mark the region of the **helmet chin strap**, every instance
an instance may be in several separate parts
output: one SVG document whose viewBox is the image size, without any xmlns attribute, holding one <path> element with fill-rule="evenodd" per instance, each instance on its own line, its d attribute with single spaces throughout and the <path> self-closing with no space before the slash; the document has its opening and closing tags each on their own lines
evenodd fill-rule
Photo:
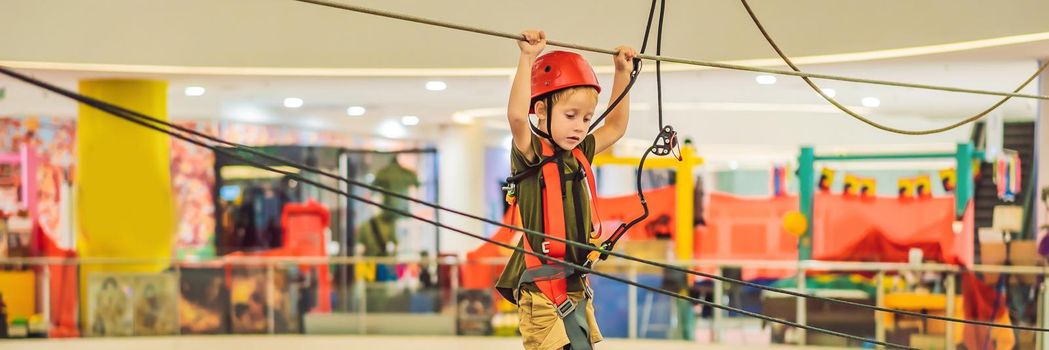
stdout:
<svg viewBox="0 0 1049 350">
<path fill-rule="evenodd" d="M 538 128 L 535 124 L 529 123 L 531 129 L 534 134 L 549 141 L 556 153 L 563 150 L 554 140 L 552 129 L 552 100 L 551 96 L 546 96 L 543 100 L 545 105 L 546 115 L 546 132 Z"/>
<path fill-rule="evenodd" d="M 552 97 L 548 95 L 545 99 L 546 103 L 546 108 L 547 124 L 546 122 L 547 130 L 547 138 L 556 152 L 560 150 L 560 147 L 556 144 L 553 133 L 552 124 Z"/>
</svg>

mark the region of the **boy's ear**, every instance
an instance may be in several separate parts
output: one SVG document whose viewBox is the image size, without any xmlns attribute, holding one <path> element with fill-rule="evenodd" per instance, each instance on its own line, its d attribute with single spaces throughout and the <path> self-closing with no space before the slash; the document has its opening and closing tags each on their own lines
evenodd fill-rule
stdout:
<svg viewBox="0 0 1049 350">
<path fill-rule="evenodd" d="M 544 100 L 540 100 L 535 102 L 534 107 L 535 113 L 538 118 L 545 118 L 547 112 L 546 108 L 546 103 Z"/>
</svg>

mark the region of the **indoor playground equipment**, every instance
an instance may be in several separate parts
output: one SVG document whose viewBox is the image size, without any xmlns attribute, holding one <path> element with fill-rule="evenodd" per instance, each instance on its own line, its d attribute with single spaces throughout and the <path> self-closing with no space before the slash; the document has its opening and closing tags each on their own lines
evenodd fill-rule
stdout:
<svg viewBox="0 0 1049 350">
<path fill-rule="evenodd" d="M 713 192 L 708 195 L 705 211 L 705 225 L 700 225 L 695 228 L 695 247 L 696 261 L 738 261 L 742 260 L 788 262 L 797 260 L 797 234 L 791 233 L 789 229 L 803 226 L 808 222 L 796 214 L 798 202 L 796 195 L 785 194 L 766 197 L 749 197 L 720 192 Z M 794 269 L 772 268 L 742 267 L 740 276 L 747 280 L 784 278 L 793 274 Z M 700 269 L 707 272 L 714 272 L 714 268 Z"/>
<path fill-rule="evenodd" d="M 798 241 L 798 260 L 866 260 L 906 262 L 909 248 L 921 248 L 926 258 L 949 263 L 972 264 L 973 244 L 972 203 L 974 183 L 972 162 L 983 158 L 983 152 L 975 149 L 970 143 L 956 145 L 956 152 L 928 153 L 855 154 L 816 155 L 812 147 L 802 147 L 799 159 L 799 209 L 808 224 Z M 957 180 L 952 197 L 915 200 L 867 197 L 859 198 L 816 192 L 815 162 L 838 161 L 928 160 L 926 159 L 954 159 L 957 172 Z M 833 240 L 828 238 L 833 231 Z"/>
</svg>

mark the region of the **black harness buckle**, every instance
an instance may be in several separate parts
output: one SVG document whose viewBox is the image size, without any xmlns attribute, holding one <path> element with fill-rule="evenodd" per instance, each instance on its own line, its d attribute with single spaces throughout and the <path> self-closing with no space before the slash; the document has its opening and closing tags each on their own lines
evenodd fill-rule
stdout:
<svg viewBox="0 0 1049 350">
<path fill-rule="evenodd" d="M 566 317 L 570 314 L 575 310 L 577 306 L 575 302 L 574 302 L 569 298 L 559 305 L 556 306 L 558 314 L 562 319 Z"/>
</svg>

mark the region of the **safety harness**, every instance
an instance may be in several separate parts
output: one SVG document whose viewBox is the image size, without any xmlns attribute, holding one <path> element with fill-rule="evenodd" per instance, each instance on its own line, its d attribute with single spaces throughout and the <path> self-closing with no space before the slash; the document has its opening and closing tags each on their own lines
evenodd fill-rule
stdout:
<svg viewBox="0 0 1049 350">
<path fill-rule="evenodd" d="M 541 160 L 535 165 L 520 171 L 507 179 L 507 197 L 512 215 L 517 215 L 516 190 L 517 184 L 525 178 L 538 175 L 542 186 L 541 203 L 544 233 L 551 238 L 544 237 L 540 247 L 533 247 L 529 239 L 524 238 L 524 249 L 553 259 L 564 260 L 566 256 L 566 245 L 562 240 L 567 240 L 564 201 L 568 194 L 565 187 L 569 176 L 575 176 L 576 182 L 586 180 L 591 212 L 591 227 L 597 232 L 592 232 L 582 220 L 584 196 L 572 187 L 577 232 L 588 237 L 586 245 L 602 237 L 603 231 L 597 208 L 595 179 L 589 161 L 578 146 L 570 151 L 579 166 L 575 174 L 566 174 L 563 153 L 569 151 L 560 149 L 552 136 L 553 103 L 551 96 L 556 85 L 564 83 L 557 81 L 544 81 L 537 86 L 536 74 L 551 73 L 551 65 L 538 63 L 533 69 L 533 106 L 537 99 L 545 99 L 546 119 L 546 132 L 529 122 L 532 131 L 541 141 Z M 577 305 L 567 295 L 567 280 L 580 272 L 528 253 L 525 257 L 526 268 L 519 281 L 518 291 L 521 283 L 533 283 L 555 306 L 559 316 L 563 319 L 572 314 Z M 585 267 L 590 268 L 596 261 L 607 259 L 608 254 L 603 252 L 611 251 L 620 238 L 632 227 L 649 216 L 649 209 L 641 189 L 641 172 L 649 153 L 663 156 L 673 154 L 679 146 L 676 133 L 670 125 L 662 126 L 661 90 L 660 92 L 660 131 L 653 144 L 642 157 L 638 167 L 637 190 L 643 210 L 642 214 L 629 222 L 623 223 L 603 242 L 586 253 Z M 612 101 L 607 108 L 590 126 L 588 133 L 592 133 L 596 128 L 623 99 L 633 86 L 642 67 L 641 60 L 635 57 L 629 81 L 623 92 Z M 645 50 L 656 4 L 653 0 L 641 52 Z M 589 75 L 579 75 L 594 81 L 575 82 L 569 85 L 590 85 L 601 91 L 591 70 Z M 592 298 L 592 292 L 584 275 L 583 282 L 587 298 Z M 661 8 L 659 29 L 661 37 L 663 7 Z M 554 75 L 562 78 L 566 76 L 556 72 Z M 657 78 L 660 76 L 657 61 Z"/>
<path fill-rule="evenodd" d="M 590 162 L 579 146 L 569 151 L 557 147 L 548 133 L 536 132 L 546 139 L 541 139 L 540 162 L 534 166 L 525 169 L 507 179 L 507 200 L 511 203 L 510 212 L 517 216 L 516 185 L 525 178 L 538 175 L 541 188 L 541 204 L 543 228 L 546 235 L 562 240 L 568 240 L 565 204 L 566 197 L 571 193 L 574 204 L 576 231 L 593 239 L 599 238 L 602 232 L 596 199 L 596 184 Z M 560 264 L 528 254 L 524 256 L 526 268 L 518 284 L 533 283 L 555 306 L 559 316 L 564 319 L 575 310 L 576 304 L 568 297 L 567 286 L 567 279 L 575 276 L 577 272 Z M 564 242 L 545 237 L 539 247 L 533 247 L 530 240 L 524 239 L 524 248 L 530 251 L 540 253 L 551 258 L 561 260 L 566 259 L 567 247 Z M 567 172 L 564 155 L 568 151 L 579 165 L 575 172 Z M 570 180 L 586 182 L 585 194 L 575 189 L 578 187 L 565 188 Z M 590 202 L 591 223 L 583 223 L 583 202 Z M 596 229 L 593 235 L 589 235 L 591 227 Z M 587 296 L 591 295 L 587 286 Z M 548 103 L 548 112 L 552 109 Z"/>
</svg>

